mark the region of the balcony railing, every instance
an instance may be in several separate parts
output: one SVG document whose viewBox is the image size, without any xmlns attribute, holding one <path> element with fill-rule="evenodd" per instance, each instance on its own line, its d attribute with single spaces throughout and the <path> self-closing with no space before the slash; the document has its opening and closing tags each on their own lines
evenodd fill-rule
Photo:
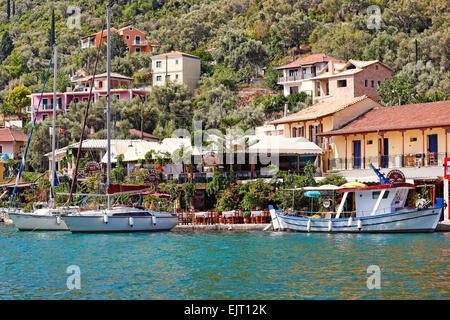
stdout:
<svg viewBox="0 0 450 320">
<path fill-rule="evenodd" d="M 327 162 L 328 171 L 350 170 L 357 169 L 371 169 L 370 164 L 372 164 L 376 167 L 385 168 L 419 167 L 443 166 L 445 156 L 447 155 L 445 153 L 441 153 L 429 152 L 431 153 L 420 154 L 422 153 L 399 155 L 378 156 L 372 157 L 360 157 L 356 158 L 352 157 L 346 158 L 330 158 Z"/>
<path fill-rule="evenodd" d="M 39 111 L 49 111 L 53 110 L 53 104 L 48 104 L 46 105 L 41 105 L 39 109 Z M 27 113 L 31 113 L 35 111 L 37 109 L 37 105 L 35 106 L 30 106 L 26 107 L 26 111 Z M 58 104 L 57 106 L 57 110 L 62 110 L 61 105 Z"/>
<path fill-rule="evenodd" d="M 148 44 L 148 42 L 147 41 L 139 40 L 134 40 L 132 43 L 132 45 L 137 46 L 147 46 Z"/>
<path fill-rule="evenodd" d="M 284 77 L 279 77 L 278 79 L 278 83 L 284 83 L 297 81 L 306 80 L 311 78 L 314 76 L 311 74 L 305 74 L 304 73 L 303 78 L 301 74 L 300 75 L 296 75 Z"/>
</svg>

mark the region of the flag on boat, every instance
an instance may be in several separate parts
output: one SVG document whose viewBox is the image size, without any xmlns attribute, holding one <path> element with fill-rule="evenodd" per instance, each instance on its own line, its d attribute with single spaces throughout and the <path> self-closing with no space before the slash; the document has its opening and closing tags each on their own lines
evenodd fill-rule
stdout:
<svg viewBox="0 0 450 320">
<path fill-rule="evenodd" d="M 54 184 L 55 188 L 57 186 L 59 186 L 59 179 L 58 179 L 56 171 L 54 171 Z"/>
<path fill-rule="evenodd" d="M 66 129 L 60 129 L 59 132 L 62 133 L 66 132 L 68 130 Z"/>
<path fill-rule="evenodd" d="M 115 127 L 121 127 L 122 123 L 118 121 L 115 121 L 114 124 Z"/>
<path fill-rule="evenodd" d="M 158 170 L 162 170 L 162 166 L 160 164 L 159 166 L 154 169 Z"/>
</svg>

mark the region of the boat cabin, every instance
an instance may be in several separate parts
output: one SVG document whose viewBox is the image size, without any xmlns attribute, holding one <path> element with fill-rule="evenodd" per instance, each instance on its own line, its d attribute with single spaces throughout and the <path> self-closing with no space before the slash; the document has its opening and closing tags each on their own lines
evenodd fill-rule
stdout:
<svg viewBox="0 0 450 320">
<path fill-rule="evenodd" d="M 353 206 L 351 215 L 357 217 L 361 217 L 398 212 L 399 211 L 406 210 L 409 191 L 415 189 L 414 184 L 402 183 L 396 183 L 398 184 L 379 185 L 359 188 L 345 189 L 338 190 L 337 193 L 343 193 L 342 200 L 336 213 L 336 218 L 343 217 L 345 216 L 344 211 L 350 193 L 353 193 Z"/>
</svg>

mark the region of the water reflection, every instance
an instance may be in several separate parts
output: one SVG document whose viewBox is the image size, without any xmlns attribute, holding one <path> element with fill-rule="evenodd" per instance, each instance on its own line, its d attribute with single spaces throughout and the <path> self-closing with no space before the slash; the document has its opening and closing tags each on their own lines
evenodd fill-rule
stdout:
<svg viewBox="0 0 450 320">
<path fill-rule="evenodd" d="M 448 234 L 414 234 L 400 235 L 268 233 L 256 232 L 230 233 L 226 232 L 208 233 L 162 233 L 150 234 L 82 235 L 67 233 L 18 233 L 15 229 L 0 227 L 0 265 L 4 272 L 0 273 L 0 298 L 5 299 L 253 299 L 449 299 Z M 66 287 L 66 267 L 73 264 L 81 266 L 81 290 L 69 291 Z M 367 290 L 367 267 L 374 264 L 381 268 L 381 290 Z"/>
</svg>

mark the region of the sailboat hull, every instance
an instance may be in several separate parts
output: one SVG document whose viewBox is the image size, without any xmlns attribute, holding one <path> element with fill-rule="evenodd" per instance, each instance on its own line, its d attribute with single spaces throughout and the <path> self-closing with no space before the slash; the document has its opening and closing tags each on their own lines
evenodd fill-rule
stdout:
<svg viewBox="0 0 450 320">
<path fill-rule="evenodd" d="M 162 214 L 155 217 L 155 219 L 151 216 L 139 216 L 131 217 L 115 216 L 108 216 L 106 220 L 104 215 L 93 215 L 61 216 L 72 233 L 101 233 L 124 232 L 146 232 L 169 231 L 177 225 L 178 219 L 176 215 L 166 214 Z"/>
<path fill-rule="evenodd" d="M 357 218 L 333 219 L 314 219 L 303 217 L 285 216 L 275 212 L 271 212 L 275 232 L 276 231 L 316 232 L 323 232 L 327 233 L 335 232 L 358 233 L 391 233 L 396 232 L 400 233 L 417 232 L 433 232 L 436 228 L 442 211 L 441 207 L 427 208 L 429 209 L 399 212 Z"/>
<path fill-rule="evenodd" d="M 53 215 L 42 215 L 19 213 L 10 213 L 9 216 L 19 231 L 68 231 L 69 229 L 66 224 L 61 217 Z"/>
</svg>

